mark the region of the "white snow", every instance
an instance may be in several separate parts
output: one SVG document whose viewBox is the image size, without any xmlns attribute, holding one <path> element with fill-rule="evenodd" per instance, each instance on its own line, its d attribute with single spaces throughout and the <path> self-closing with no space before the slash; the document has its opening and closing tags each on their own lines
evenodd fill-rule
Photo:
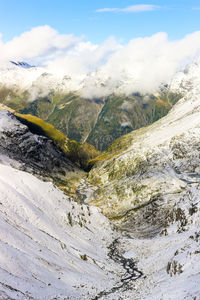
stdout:
<svg viewBox="0 0 200 300">
<path fill-rule="evenodd" d="M 10 131 L 15 130 L 16 127 L 21 128 L 19 127 L 23 128 L 25 126 L 21 124 L 14 118 L 11 118 L 6 111 L 0 111 L 0 133 L 1 133 L 6 130 Z"/>
<path fill-rule="evenodd" d="M 122 227 L 128 230 L 128 234 L 133 237 L 121 239 L 124 256 L 128 258 L 133 256 L 139 270 L 143 271 L 143 276 L 134 282 L 129 290 L 116 294 L 123 299 L 146 300 L 200 300 L 200 267 L 199 263 L 200 253 L 200 147 L 200 63 L 189 66 L 187 72 L 178 73 L 171 83 L 171 91 L 183 94 L 183 98 L 175 105 L 166 117 L 145 128 L 129 134 L 129 139 L 124 138 L 124 144 L 127 139 L 127 148 L 109 160 L 102 163 L 92 170 L 90 176 L 97 181 L 102 183 L 97 191 L 92 195 L 88 201 L 97 203 L 107 215 L 113 217 L 132 210 L 132 214 L 127 214 L 124 221 L 115 221 Z M 160 227 L 165 229 L 159 234 L 154 231 L 154 224 L 159 224 L 160 217 L 164 224 Z M 105 299 L 115 299 L 113 295 Z M 151 239 L 148 234 L 153 232 Z M 155 201 L 155 207 L 150 201 Z M 108 175 L 112 172 L 112 178 Z"/>
<path fill-rule="evenodd" d="M 190 236 L 195 234 L 196 229 L 192 228 L 189 232 L 181 234 L 175 234 L 164 237 L 157 237 L 153 239 L 140 239 L 142 240 L 134 239 L 123 239 L 124 248 L 129 249 L 129 252 L 133 251 L 136 253 L 137 265 L 139 269 L 143 271 L 144 276 L 133 284 L 136 291 L 129 290 L 123 294 L 122 299 L 147 300 L 169 300 L 196 299 L 200 299 L 200 290 L 199 286 L 200 278 L 200 270 L 199 261 L 200 257 L 199 248 L 199 243 L 191 239 Z M 181 266 L 182 273 L 173 274 L 173 267 L 176 263 Z M 168 273 L 167 269 L 170 262 L 172 262 L 171 270 Z"/>
<path fill-rule="evenodd" d="M 116 279 L 116 268 L 107 257 L 105 245 L 110 243 L 113 235 L 109 221 L 101 214 L 97 208 L 77 204 L 66 196 L 51 183 L 44 183 L 30 174 L 14 169 L 9 166 L 0 164 L 0 279 L 0 299 L 7 299 L 6 296 L 16 299 L 29 299 L 29 294 L 35 299 L 47 300 L 54 299 L 88 299 L 87 292 L 94 296 L 100 291 L 110 287 Z M 83 259 L 86 254 L 87 260 Z"/>
<path fill-rule="evenodd" d="M 123 257 L 127 259 L 132 259 L 130 258 L 135 259 L 136 257 L 136 253 L 132 250 L 130 250 L 126 252 L 123 254 Z"/>
</svg>

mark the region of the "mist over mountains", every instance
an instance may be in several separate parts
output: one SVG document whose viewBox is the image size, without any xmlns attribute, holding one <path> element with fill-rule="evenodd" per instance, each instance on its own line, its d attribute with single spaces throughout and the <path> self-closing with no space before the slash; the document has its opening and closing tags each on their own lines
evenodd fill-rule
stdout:
<svg viewBox="0 0 200 300">
<path fill-rule="evenodd" d="M 200 151 L 199 147 L 200 125 L 199 95 L 200 91 L 200 63 L 193 63 L 182 72 L 178 72 L 171 82 L 170 91 L 176 92 L 181 98 L 172 108 L 168 115 L 153 124 L 130 133 L 114 141 L 107 150 L 93 159 L 93 167 L 87 174 L 68 158 L 64 160 L 55 142 L 59 136 L 51 135 L 51 140 L 42 134 L 42 130 L 34 130 L 29 121 L 25 123 L 12 112 L 0 112 L 0 198 L 1 228 L 0 232 L 1 248 L 0 270 L 1 274 L 0 289 L 0 298 L 4 300 L 9 299 L 28 299 L 32 300 L 55 299 L 125 299 L 148 300 L 153 299 L 157 300 L 198 299 L 199 295 L 200 221 L 200 180 Z M 44 105 L 59 103 L 54 112 L 56 121 L 59 114 L 66 114 L 68 106 L 73 104 L 76 110 L 85 101 L 93 105 L 98 103 L 71 94 L 71 99 L 59 99 L 55 97 L 51 104 L 48 99 L 37 107 L 38 111 Z M 107 99 L 104 113 L 113 111 L 112 101 L 127 112 L 131 103 L 135 103 L 132 109 L 137 111 L 136 96 L 140 104 L 142 99 L 140 95 L 125 98 L 113 95 Z M 147 99 L 155 102 L 169 104 L 165 99 Z M 22 105 L 20 98 L 15 98 L 15 104 Z M 13 69 L 29 71 L 18 66 Z M 106 113 L 100 116 L 105 120 Z M 56 131 L 51 126 L 51 133 Z M 118 116 L 114 110 L 113 117 Z M 23 118 L 34 118 L 30 115 Z M 108 127 L 110 123 L 102 123 Z M 45 108 L 40 113 L 45 114 Z"/>
<path fill-rule="evenodd" d="M 43 72 L 44 68 L 38 68 L 34 67 L 24 68 L 27 64 L 23 62 L 8 63 L 5 69 L 0 70 L 0 76 L 1 80 L 0 89 L 0 102 L 20 113 L 34 115 L 53 125 L 60 130 L 71 139 L 75 140 L 82 143 L 86 141 L 100 150 L 104 150 L 111 142 L 122 135 L 146 125 L 150 124 L 166 114 L 171 108 L 182 96 L 174 91 L 173 93 L 168 86 L 161 86 L 156 94 L 145 94 L 135 93 L 128 96 L 117 92 L 117 89 L 107 96 L 96 98 L 85 98 L 81 95 L 84 88 L 84 81 L 79 91 L 73 91 L 73 82 L 71 78 L 66 76 L 59 79 L 54 75 L 49 73 Z M 101 87 L 101 82 L 96 83 Z M 85 88 L 90 87 L 89 83 Z"/>
<path fill-rule="evenodd" d="M 156 93 L 161 84 L 169 83 L 172 78 L 177 71 L 184 68 L 185 65 L 197 58 L 200 52 L 200 32 L 198 31 L 188 35 L 179 40 L 170 41 L 166 33 L 162 32 L 143 38 L 132 39 L 126 44 L 120 43 L 112 36 L 101 44 L 94 44 L 88 41 L 85 41 L 84 37 L 77 37 L 73 35 L 61 34 L 49 26 L 38 26 L 16 37 L 11 41 L 4 43 L 0 40 L 0 51 L 1 55 L 0 62 L 1 68 L 8 68 L 8 61 L 25 61 L 31 65 L 37 66 L 36 70 L 30 74 L 27 71 L 20 79 L 20 84 L 14 80 L 13 84 L 23 88 L 33 83 L 38 77 L 41 82 L 41 75 L 47 72 L 50 88 L 52 88 L 52 82 L 59 82 L 59 89 L 63 89 L 70 91 L 79 91 L 80 95 L 85 98 L 96 98 L 108 96 L 113 93 L 129 95 L 136 92 L 144 93 Z M 1 84 L 3 84 L 2 74 L 1 76 Z M 22 77 L 27 78 L 25 83 Z"/>
</svg>

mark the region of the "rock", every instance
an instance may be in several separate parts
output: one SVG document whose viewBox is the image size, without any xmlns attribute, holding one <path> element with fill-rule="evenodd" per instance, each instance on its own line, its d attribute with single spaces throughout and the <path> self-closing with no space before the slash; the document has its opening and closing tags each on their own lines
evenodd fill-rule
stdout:
<svg viewBox="0 0 200 300">
<path fill-rule="evenodd" d="M 27 126 L 22 124 L 14 115 L 14 114 L 8 111 L 0 111 L 0 132 L 0 152 L 21 163 L 21 169 L 44 177 L 50 177 L 54 178 L 56 177 L 61 179 L 66 177 L 68 172 L 74 172 L 79 170 L 66 156 L 58 146 L 51 140 L 43 136 L 41 136 L 31 133 Z"/>
</svg>

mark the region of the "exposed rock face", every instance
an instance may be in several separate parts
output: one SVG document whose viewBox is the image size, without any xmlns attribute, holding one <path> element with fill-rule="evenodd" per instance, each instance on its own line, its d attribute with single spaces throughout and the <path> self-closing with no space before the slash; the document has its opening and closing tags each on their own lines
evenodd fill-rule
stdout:
<svg viewBox="0 0 200 300">
<path fill-rule="evenodd" d="M 21 122 L 17 120 L 13 113 L 6 111 L 0 111 L 0 152 L 8 156 L 13 159 L 22 163 L 21 166 L 22 169 L 41 176 L 45 177 L 64 178 L 68 173 L 72 172 L 79 171 L 79 170 L 70 160 L 66 158 L 65 154 L 55 144 L 52 140 L 50 140 L 43 136 L 39 136 L 35 134 L 31 133 L 27 126 L 22 124 Z"/>
</svg>

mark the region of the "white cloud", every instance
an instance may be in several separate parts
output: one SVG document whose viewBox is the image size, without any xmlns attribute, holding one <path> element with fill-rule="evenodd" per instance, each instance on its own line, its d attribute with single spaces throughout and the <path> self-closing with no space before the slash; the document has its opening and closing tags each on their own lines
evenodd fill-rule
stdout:
<svg viewBox="0 0 200 300">
<path fill-rule="evenodd" d="M 119 8 L 104 8 L 100 9 L 97 9 L 95 12 L 99 13 L 104 12 L 115 12 L 119 11 Z"/>
<path fill-rule="evenodd" d="M 200 55 L 200 31 L 189 35 L 182 39 L 171 42 L 169 41 L 166 33 L 159 33 L 149 37 L 143 38 L 133 39 L 126 45 L 112 54 L 108 61 L 89 77 L 88 77 L 86 86 L 83 90 L 83 95 L 86 97 L 98 97 L 108 95 L 114 91 L 120 93 L 130 94 L 134 92 L 149 93 L 155 93 L 162 83 L 168 83 L 172 77 L 179 68 L 193 59 Z"/>
<path fill-rule="evenodd" d="M 65 77 L 65 82 L 71 90 L 79 90 L 83 96 L 89 98 L 105 96 L 115 92 L 129 94 L 136 92 L 147 93 L 156 92 L 161 83 L 168 83 L 177 70 L 200 55 L 200 31 L 192 33 L 179 40 L 169 41 L 166 33 L 158 33 L 149 37 L 133 39 L 126 45 L 122 45 L 117 42 L 114 37 L 109 38 L 101 44 L 94 44 L 88 41 L 84 41 L 79 38 L 72 35 L 61 35 L 49 26 L 35 27 L 30 31 L 23 34 L 6 43 L 3 43 L 0 36 L 0 63 L 7 60 L 24 60 L 36 64 L 39 60 L 45 71 L 55 75 L 59 78 Z M 70 76 L 71 80 L 67 80 Z"/>
<path fill-rule="evenodd" d="M 1 40 L 1 35 L 0 38 L 0 61 L 9 60 L 18 60 L 34 58 L 38 57 L 39 58 L 45 57 L 53 55 L 53 56 L 60 51 L 66 50 L 75 45 L 80 39 L 71 34 L 67 35 L 62 35 L 48 25 L 36 27 L 27 32 L 24 33 L 19 36 L 8 42 L 3 44 Z"/>
<path fill-rule="evenodd" d="M 81 42 L 76 45 L 71 51 L 68 51 L 59 56 L 54 60 L 49 61 L 45 64 L 51 72 L 55 73 L 59 73 L 61 75 L 67 74 L 72 77 L 84 77 L 88 73 L 101 66 L 106 63 L 110 56 L 115 52 L 121 47 L 116 41 L 113 37 L 111 37 L 100 45 L 96 45 L 89 42 Z"/>
<path fill-rule="evenodd" d="M 134 13 L 148 11 L 152 11 L 160 8 L 161 7 L 154 5 L 141 4 L 137 5 L 134 5 L 123 8 L 104 8 L 96 10 L 97 13 L 108 12 L 117 12 Z"/>
</svg>

